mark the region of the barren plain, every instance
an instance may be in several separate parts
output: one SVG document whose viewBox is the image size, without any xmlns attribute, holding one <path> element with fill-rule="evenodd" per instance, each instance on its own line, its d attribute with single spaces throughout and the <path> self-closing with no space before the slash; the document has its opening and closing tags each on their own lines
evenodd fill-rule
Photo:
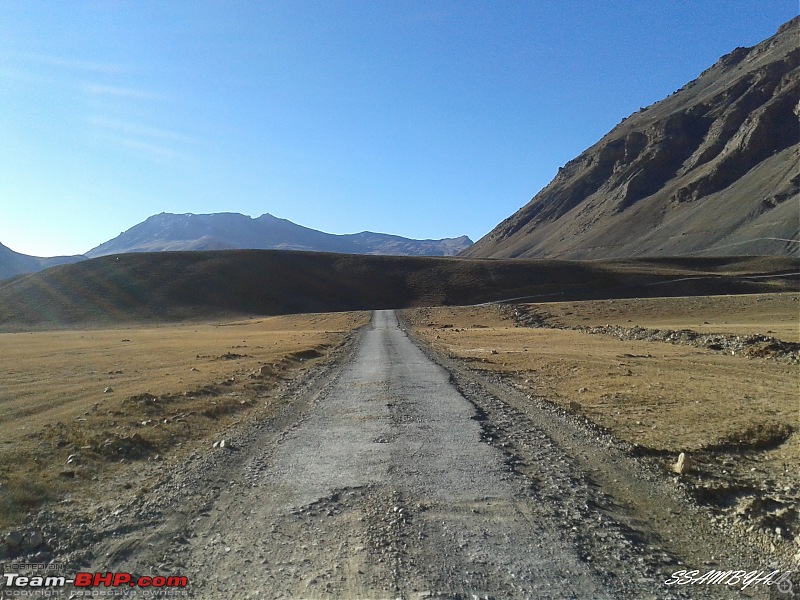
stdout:
<svg viewBox="0 0 800 600">
<path fill-rule="evenodd" d="M 465 364 L 470 370 L 496 377 L 522 392 L 531 402 L 515 405 L 521 411 L 536 412 L 539 400 L 554 406 L 627 444 L 630 456 L 646 457 L 665 478 L 674 478 L 714 518 L 738 526 L 768 554 L 780 551 L 800 560 L 800 486 L 797 475 L 800 458 L 800 370 L 798 366 L 800 294 L 792 293 L 738 296 L 632 299 L 538 304 L 419 309 L 407 312 L 409 323 L 419 337 L 435 351 Z M 670 471 L 682 451 L 690 458 L 692 467 L 680 476 Z"/>
<path fill-rule="evenodd" d="M 783 339 L 798 340 L 799 295 L 795 294 L 722 297 L 635 299 L 519 305 L 490 305 L 481 307 L 420 309 L 409 312 L 420 335 L 437 350 L 463 358 L 479 370 L 508 375 L 518 387 L 568 408 L 571 402 L 581 404 L 581 412 L 625 441 L 658 451 L 676 453 L 742 442 L 760 446 L 770 442 L 756 437 L 780 429 L 790 439 L 789 428 L 797 430 L 798 388 L 797 346 L 788 356 L 729 351 L 683 344 L 628 338 L 625 329 L 696 330 L 741 337 L 779 331 Z M 525 317 L 533 321 L 533 326 L 526 326 Z"/>
<path fill-rule="evenodd" d="M 66 569 L 188 576 L 187 597 L 364 598 L 730 598 L 768 598 L 778 590 L 767 586 L 667 586 L 672 574 L 684 570 L 797 570 L 800 560 L 798 461 L 798 321 L 800 293 L 661 298 L 408 309 L 395 315 L 389 311 L 306 315 L 140 327 L 0 334 L 0 355 L 6 366 L 1 393 L 3 556 L 23 563 L 54 562 Z M 689 457 L 682 474 L 671 469 L 680 451 Z"/>
<path fill-rule="evenodd" d="M 277 317 L 228 322 L 165 325 L 152 327 L 71 330 L 0 334 L 0 363 L 4 365 L 0 395 L 0 465 L 0 523 L 7 527 L 25 516 L 28 510 L 47 500 L 61 500 L 65 495 L 81 497 L 95 493 L 98 478 L 127 467 L 136 472 L 136 462 L 161 460 L 175 450 L 198 443 L 255 409 L 273 409 L 284 383 L 312 365 L 369 318 L 366 312 Z"/>
</svg>

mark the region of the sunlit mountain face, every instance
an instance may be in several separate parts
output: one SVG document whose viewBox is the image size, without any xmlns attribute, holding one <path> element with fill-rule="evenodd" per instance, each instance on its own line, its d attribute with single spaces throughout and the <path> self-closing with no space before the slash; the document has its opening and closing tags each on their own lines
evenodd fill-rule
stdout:
<svg viewBox="0 0 800 600">
<path fill-rule="evenodd" d="M 776 35 L 751 48 L 737 48 L 672 95 L 628 117 L 594 145 L 562 168 L 554 180 L 525 205 L 464 253 L 473 257 L 549 257 L 593 259 L 650 256 L 711 256 L 766 255 L 800 256 L 800 217 L 796 201 L 800 186 L 800 124 L 797 105 L 800 89 L 800 17 L 783 25 Z"/>
</svg>

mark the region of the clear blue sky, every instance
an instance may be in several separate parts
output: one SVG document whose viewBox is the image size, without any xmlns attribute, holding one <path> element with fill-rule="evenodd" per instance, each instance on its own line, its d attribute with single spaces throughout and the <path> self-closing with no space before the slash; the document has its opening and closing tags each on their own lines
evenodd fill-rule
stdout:
<svg viewBox="0 0 800 600">
<path fill-rule="evenodd" d="M 672 93 L 736 46 L 753 46 L 798 13 L 796 0 L 621 0 L 434 1 L 112 1 L 3 0 L 0 9 L 0 242 L 20 252 L 41 256 L 82 253 L 158 212 L 239 212 L 255 216 L 267 212 L 332 234 L 373 230 L 423 239 L 466 235 L 476 240 L 524 204 L 555 175 L 559 167 L 594 143 L 625 116 Z"/>
</svg>

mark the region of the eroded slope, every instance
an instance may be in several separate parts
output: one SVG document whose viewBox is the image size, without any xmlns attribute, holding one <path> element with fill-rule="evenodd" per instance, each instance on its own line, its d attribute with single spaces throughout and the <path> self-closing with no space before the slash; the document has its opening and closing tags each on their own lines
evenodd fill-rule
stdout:
<svg viewBox="0 0 800 600">
<path fill-rule="evenodd" d="M 800 252 L 797 195 L 800 188 L 799 154 L 800 150 L 800 68 L 800 17 L 784 24 L 774 36 L 752 48 L 737 48 L 673 95 L 628 117 L 592 147 L 560 169 L 555 179 L 528 203 L 463 254 L 472 257 L 536 257 L 603 258 L 668 255 L 796 255 Z"/>
</svg>

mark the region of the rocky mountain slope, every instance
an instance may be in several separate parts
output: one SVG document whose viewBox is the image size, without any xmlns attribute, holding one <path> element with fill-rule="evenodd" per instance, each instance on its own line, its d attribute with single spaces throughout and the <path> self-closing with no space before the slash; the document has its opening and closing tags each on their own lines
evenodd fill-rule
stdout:
<svg viewBox="0 0 800 600">
<path fill-rule="evenodd" d="M 469 257 L 522 257 L 609 258 L 645 256 L 758 255 L 800 255 L 800 208 L 797 203 L 800 184 L 800 16 L 783 25 L 774 36 L 751 48 L 737 48 L 669 97 L 626 118 L 596 144 L 560 169 L 555 179 L 528 203 L 463 253 Z"/>
<path fill-rule="evenodd" d="M 0 243 L 0 279 L 5 279 L 17 275 L 31 273 L 57 265 L 70 263 L 80 261 L 86 257 L 80 256 L 65 256 L 46 258 L 36 257 L 23 254 L 14 251 Z"/>
<path fill-rule="evenodd" d="M 199 214 L 177 214 L 163 213 L 151 217 L 109 241 L 89 251 L 86 256 L 93 257 L 131 252 L 237 249 L 273 249 L 298 250 L 360 254 L 432 256 L 454 256 L 473 243 L 467 236 L 438 240 L 414 240 L 392 235 L 368 232 L 346 235 L 335 235 L 300 226 L 290 221 L 265 214 L 257 218 L 235 213 Z"/>
</svg>

